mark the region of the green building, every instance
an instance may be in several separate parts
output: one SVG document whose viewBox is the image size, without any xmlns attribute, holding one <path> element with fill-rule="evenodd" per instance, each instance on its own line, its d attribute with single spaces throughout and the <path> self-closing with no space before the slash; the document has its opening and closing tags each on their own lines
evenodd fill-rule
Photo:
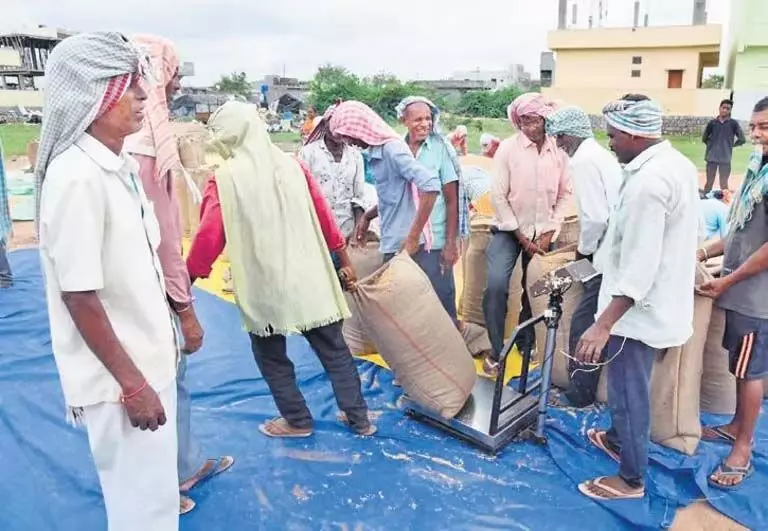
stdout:
<svg viewBox="0 0 768 531">
<path fill-rule="evenodd" d="M 732 0 L 728 57 L 725 86 L 733 90 L 734 104 L 734 117 L 741 119 L 748 119 L 752 107 L 757 100 L 768 95 L 768 0 Z"/>
</svg>

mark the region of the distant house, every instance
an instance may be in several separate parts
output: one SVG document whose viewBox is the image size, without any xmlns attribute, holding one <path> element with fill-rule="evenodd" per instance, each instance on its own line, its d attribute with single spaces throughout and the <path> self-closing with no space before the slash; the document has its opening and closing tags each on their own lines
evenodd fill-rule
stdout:
<svg viewBox="0 0 768 531">
<path fill-rule="evenodd" d="M 719 89 L 702 89 L 703 69 L 719 67 L 722 28 L 718 25 L 698 25 L 693 26 L 575 29 L 551 31 L 548 35 L 548 47 L 557 55 L 551 87 L 541 89 L 544 93 L 555 99 L 580 106 L 592 114 L 599 114 L 605 103 L 627 93 L 642 93 L 658 101 L 667 115 L 686 116 L 710 116 L 715 112 L 721 99 L 728 97 L 730 91 Z"/>
<path fill-rule="evenodd" d="M 764 0 L 732 0 L 726 74 L 725 86 L 734 90 L 734 115 L 741 119 L 747 119 L 755 102 L 762 97 L 768 96 L 768 2 Z"/>
</svg>

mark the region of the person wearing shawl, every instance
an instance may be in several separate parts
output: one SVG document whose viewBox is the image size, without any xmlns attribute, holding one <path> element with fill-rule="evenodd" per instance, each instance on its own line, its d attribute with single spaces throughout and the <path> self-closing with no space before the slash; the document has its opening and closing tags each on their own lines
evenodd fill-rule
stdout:
<svg viewBox="0 0 768 531">
<path fill-rule="evenodd" d="M 327 123 L 336 105 L 329 108 L 313 129 L 312 134 L 307 137 L 307 142 L 300 150 L 299 157 L 307 166 L 311 174 L 315 177 L 332 209 L 337 224 L 348 241 L 352 237 L 357 223 L 369 206 L 365 200 L 365 172 L 362 154 L 356 147 L 345 144 L 327 133 Z"/>
<path fill-rule="evenodd" d="M 580 230 L 576 259 L 586 258 L 592 262 L 598 274 L 583 281 L 583 292 L 579 303 L 572 315 L 569 340 L 569 353 L 575 353 L 578 341 L 582 335 L 594 322 L 602 280 L 598 254 L 604 254 L 607 247 L 603 245 L 611 212 L 617 203 L 622 177 L 621 167 L 615 157 L 595 140 L 589 116 L 578 107 L 563 107 L 546 117 L 546 132 L 571 159 L 569 165 L 579 212 Z M 587 367 L 571 359 L 569 363 L 570 383 L 565 395 L 571 406 L 581 408 L 594 403 L 601 370 L 599 365 Z"/>
<path fill-rule="evenodd" d="M 0 140 L 0 289 L 10 288 L 13 283 L 13 278 L 11 269 L 7 254 L 7 248 L 12 231 L 12 220 L 10 214 L 8 196 L 8 190 L 6 184 L 2 142 Z"/>
<path fill-rule="evenodd" d="M 142 129 L 147 95 L 140 81 L 145 67 L 135 46 L 119 33 L 83 33 L 64 39 L 51 53 L 47 63 L 44 115 L 36 168 L 40 251 L 45 283 L 53 351 L 71 421 L 84 424 L 103 494 L 109 531 L 166 531 L 178 529 L 180 502 L 177 465 L 176 382 L 177 342 L 157 250 L 160 238 L 157 220 L 138 177 L 138 163 L 123 151 L 124 138 Z"/>
<path fill-rule="evenodd" d="M 522 259 L 523 273 L 522 309 L 519 316 L 520 323 L 531 317 L 530 304 L 525 290 L 527 265 L 533 256 L 547 251 L 560 227 L 572 192 L 567 156 L 545 132 L 545 118 L 555 110 L 555 104 L 539 93 L 528 93 L 518 97 L 508 106 L 508 116 L 519 132 L 501 143 L 494 157 L 491 196 L 495 216 L 491 240 L 487 250 L 488 279 L 483 302 L 484 315 L 493 350 L 485 360 L 484 371 L 489 377 L 497 374 L 499 356 L 503 348 L 510 279 L 518 259 Z M 526 329 L 518 336 L 517 347 L 521 353 L 535 348 L 535 337 L 532 329 Z"/>
<path fill-rule="evenodd" d="M 313 418 L 297 385 L 293 365 L 286 353 L 286 335 L 299 333 L 306 338 L 328 373 L 344 420 L 360 435 L 372 435 L 376 430 L 369 420 L 367 405 L 362 395 L 360 379 L 351 354 L 342 336 L 342 322 L 350 315 L 341 289 L 340 278 L 346 290 L 354 289 L 355 276 L 346 251 L 346 244 L 320 188 L 304 164 L 272 144 L 256 105 L 232 101 L 220 107 L 209 120 L 208 127 L 212 134 L 213 163 L 217 168 L 205 187 L 201 211 L 201 223 L 187 259 L 191 280 L 208 277 L 214 262 L 226 245 L 231 267 L 235 298 L 251 342 L 254 358 L 271 392 L 281 416 L 260 426 L 260 431 L 270 437 L 307 437 L 313 434 Z M 338 278 L 329 253 L 336 253 L 340 266 Z"/>
<path fill-rule="evenodd" d="M 700 286 L 699 293 L 717 300 L 718 306 L 727 312 L 723 347 L 729 351 L 731 370 L 737 381 L 737 404 L 735 417 L 728 424 L 703 428 L 702 440 L 723 442 L 732 446 L 730 453 L 716 468 L 708 479 L 710 486 L 725 490 L 737 488 L 753 473 L 752 453 L 756 423 L 760 413 L 763 395 L 763 380 L 768 374 L 768 243 L 768 98 L 764 98 L 755 105 L 749 124 L 751 139 L 755 148 L 749 162 L 746 176 L 737 195 L 732 202 L 729 214 L 729 231 L 725 238 L 698 251 L 699 260 L 704 261 L 711 257 L 724 255 L 722 277 Z"/>
<path fill-rule="evenodd" d="M 364 243 L 371 220 L 380 217 L 381 237 L 380 248 L 385 260 L 389 260 L 403 249 L 426 271 L 432 263 L 439 262 L 441 254 L 431 252 L 431 234 L 427 226 L 437 196 L 441 189 L 440 178 L 416 161 L 408 146 L 396 132 L 368 106 L 358 101 L 344 101 L 337 107 L 328 124 L 329 132 L 343 141 L 368 150 L 372 172 L 375 180 L 378 204 L 367 211 L 358 224 L 355 236 L 356 244 Z"/>
<path fill-rule="evenodd" d="M 230 468 L 235 461 L 231 456 L 225 456 L 214 459 L 205 459 L 199 444 L 191 431 L 191 396 L 185 380 L 187 364 L 186 356 L 200 349 L 203 334 L 192 304 L 191 284 L 182 254 L 182 239 L 178 204 L 175 192 L 172 171 L 181 169 L 176 140 L 169 118 L 168 104 L 180 87 L 179 58 L 174 45 L 164 38 L 152 36 L 135 36 L 132 41 L 146 54 L 153 73 L 147 87 L 148 96 L 146 116 L 142 130 L 126 139 L 124 148 L 139 162 L 139 173 L 146 196 L 152 204 L 160 227 L 160 242 L 158 253 L 163 271 L 168 301 L 178 319 L 184 344 L 178 366 L 177 383 L 177 415 L 179 452 L 178 461 L 180 490 L 185 493 L 203 481 Z M 194 508 L 194 501 L 184 494 L 181 498 L 181 514 L 186 514 Z"/>
<path fill-rule="evenodd" d="M 644 498 L 650 431 L 650 379 L 654 361 L 664 350 L 684 345 L 693 334 L 695 273 L 699 223 L 698 204 L 698 173 L 693 163 L 662 138 L 662 110 L 658 104 L 644 96 L 631 94 L 606 105 L 603 111 L 611 149 L 624 167 L 619 200 L 611 217 L 603 245 L 608 247 L 597 260 L 603 275 L 596 322 L 581 336 L 575 354 L 582 363 L 593 363 L 605 356 L 608 374 L 608 403 L 611 413 L 612 426 L 609 430 L 591 429 L 586 432 L 589 441 L 619 464 L 619 474 L 582 482 L 578 488 L 584 496 L 603 501 Z"/>
<path fill-rule="evenodd" d="M 468 153 L 468 132 L 467 127 L 463 125 L 458 125 L 453 132 L 449 133 L 447 137 L 456 152 L 460 156 L 466 156 Z"/>
<path fill-rule="evenodd" d="M 489 158 L 493 158 L 500 144 L 500 139 L 494 136 L 487 133 L 483 133 L 480 139 L 480 143 L 482 155 Z"/>
</svg>

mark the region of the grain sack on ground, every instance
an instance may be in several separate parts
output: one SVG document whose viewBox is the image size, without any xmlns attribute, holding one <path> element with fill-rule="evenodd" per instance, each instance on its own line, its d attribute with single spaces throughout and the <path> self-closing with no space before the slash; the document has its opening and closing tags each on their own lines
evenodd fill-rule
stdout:
<svg viewBox="0 0 768 531">
<path fill-rule="evenodd" d="M 702 411 L 715 414 L 734 414 L 736 405 L 736 383 L 735 378 L 729 371 L 728 351 L 722 347 L 723 337 L 725 329 L 725 311 L 714 306 L 712 312 L 703 355 L 703 370 L 701 380 L 701 386 L 700 407 Z"/>
<path fill-rule="evenodd" d="M 658 355 L 654 364 L 651 386 L 651 437 L 654 442 L 690 455 L 695 452 L 701 437 L 700 410 L 699 405 L 704 348 L 707 339 L 713 304 L 712 299 L 692 294 L 694 301 L 694 310 L 693 335 L 682 347 L 672 348 Z M 711 278 L 702 265 L 697 266 L 696 282 L 698 286 Z"/>
<path fill-rule="evenodd" d="M 400 254 L 367 278 L 360 280 L 355 298 L 378 352 L 392 369 L 407 395 L 417 403 L 446 417 L 453 417 L 461 410 L 472 390 L 476 377 L 474 363 L 461 335 L 439 301 L 427 276 L 409 256 Z"/>
<path fill-rule="evenodd" d="M 487 258 L 486 251 L 491 239 L 490 227 L 492 219 L 482 216 L 475 216 L 472 221 L 467 247 L 464 257 L 463 268 L 463 289 L 461 299 L 461 315 L 463 320 L 484 327 L 486 326 L 483 310 L 483 298 L 487 283 Z M 519 259 L 511 277 L 509 287 L 509 292 L 505 330 L 507 337 L 517 324 L 521 307 L 522 291 L 522 260 Z"/>
<path fill-rule="evenodd" d="M 345 291 L 345 297 L 351 313 L 351 317 L 345 320 L 343 326 L 344 339 L 353 355 L 365 355 L 377 353 L 376 347 L 370 338 L 368 330 L 355 297 Z M 378 270 L 383 263 L 383 257 L 379 250 L 379 242 L 369 242 L 363 247 L 348 247 L 347 252 L 358 279 L 363 280 Z"/>
<path fill-rule="evenodd" d="M 553 359 L 553 383 L 560 387 L 567 387 L 569 381 L 568 366 L 568 360 L 562 353 L 568 353 L 570 328 L 572 315 L 580 300 L 583 292 L 582 284 L 578 282 L 572 285 L 565 294 L 563 298 L 562 308 L 563 312 L 556 335 L 555 357 Z M 572 248 L 569 250 L 555 251 L 547 254 L 534 256 L 529 264 L 526 289 L 529 293 L 533 285 L 547 274 L 561 268 L 575 259 L 575 252 Z M 535 326 L 536 346 L 536 361 L 542 363 L 544 355 L 546 334 L 546 326 L 543 322 Z M 533 317 L 539 315 L 547 309 L 550 298 L 546 295 L 530 299 Z"/>
<path fill-rule="evenodd" d="M 653 367 L 651 386 L 651 438 L 654 442 L 690 455 L 695 452 L 701 437 L 700 411 L 699 404 L 702 374 L 703 354 L 707 340 L 713 305 L 712 299 L 692 294 L 694 301 L 694 331 L 692 337 L 682 347 L 670 348 L 658 354 Z M 696 285 L 700 284 L 710 277 L 703 266 L 697 266 Z M 600 398 L 606 400 L 604 393 Z"/>
</svg>

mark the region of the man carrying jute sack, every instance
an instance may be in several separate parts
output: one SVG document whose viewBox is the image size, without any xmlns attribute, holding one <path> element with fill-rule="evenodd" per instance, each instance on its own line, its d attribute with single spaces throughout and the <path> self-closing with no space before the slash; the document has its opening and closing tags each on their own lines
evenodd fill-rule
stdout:
<svg viewBox="0 0 768 531">
<path fill-rule="evenodd" d="M 726 238 L 698 251 L 698 258 L 702 261 L 724 254 L 723 276 L 702 286 L 699 293 L 718 300 L 718 306 L 727 312 L 723 345 L 730 355 L 730 370 L 737 380 L 737 401 L 736 414 L 729 424 L 704 428 L 703 439 L 732 445 L 732 451 L 718 466 L 708 480 L 711 486 L 725 490 L 735 489 L 753 473 L 752 450 L 755 429 L 763 398 L 763 380 L 768 373 L 768 261 L 768 97 L 756 103 L 750 122 L 750 133 L 757 150 L 752 154 L 745 179 L 729 213 L 729 231 Z"/>
<path fill-rule="evenodd" d="M 604 258 L 600 259 L 603 276 L 599 299 L 597 320 L 583 335 L 577 347 L 577 356 L 582 362 L 593 363 L 599 359 L 605 348 L 608 367 L 608 403 L 611 409 L 612 427 L 607 431 L 593 429 L 586 432 L 591 443 L 620 464 L 617 476 L 595 478 L 579 485 L 580 492 L 591 498 L 603 501 L 644 498 L 651 421 L 650 382 L 654 360 L 661 350 L 683 345 L 692 336 L 694 308 L 695 252 L 698 241 L 698 175 L 695 166 L 668 142 L 662 140 L 662 110 L 658 104 L 641 95 L 628 95 L 620 100 L 608 104 L 603 111 L 607 122 L 611 148 L 624 166 L 624 178 L 617 207 L 610 221 L 605 243 L 608 247 Z"/>
</svg>

